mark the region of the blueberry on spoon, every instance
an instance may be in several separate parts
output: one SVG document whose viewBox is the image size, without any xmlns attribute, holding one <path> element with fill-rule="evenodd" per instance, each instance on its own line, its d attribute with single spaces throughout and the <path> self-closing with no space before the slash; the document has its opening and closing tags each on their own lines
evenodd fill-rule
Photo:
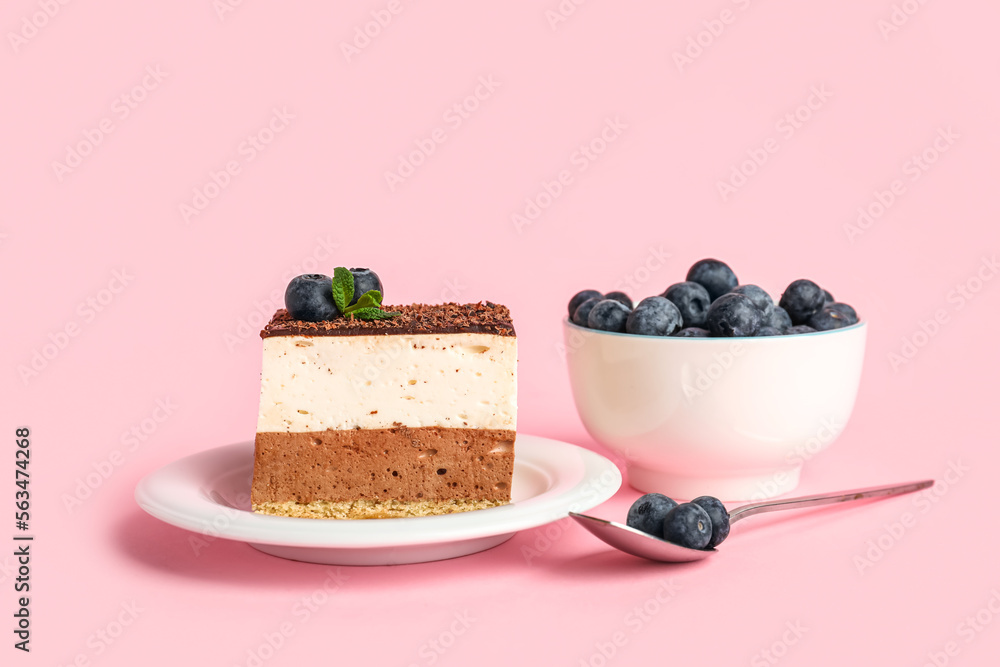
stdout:
<svg viewBox="0 0 1000 667">
<path fill-rule="evenodd" d="M 701 496 L 691 501 L 692 503 L 701 507 L 708 514 L 712 524 L 712 532 L 710 541 L 705 548 L 713 548 L 725 540 L 730 531 L 730 525 L 729 514 L 724 505 L 719 499 L 711 496 Z"/>
<path fill-rule="evenodd" d="M 663 522 L 668 512 L 679 504 L 663 494 L 655 493 L 650 493 L 642 496 L 633 503 L 627 514 L 626 525 L 649 534 L 663 538 Z"/>
<path fill-rule="evenodd" d="M 694 549 L 705 549 L 711 540 L 713 531 L 711 519 L 708 513 L 699 505 L 691 503 L 683 503 L 669 511 L 663 521 L 663 538 L 672 543 Z"/>
</svg>

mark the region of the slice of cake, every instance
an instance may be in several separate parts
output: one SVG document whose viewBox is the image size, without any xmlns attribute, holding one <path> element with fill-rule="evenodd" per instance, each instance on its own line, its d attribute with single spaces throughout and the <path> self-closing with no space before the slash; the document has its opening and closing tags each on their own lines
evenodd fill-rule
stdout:
<svg viewBox="0 0 1000 667">
<path fill-rule="evenodd" d="M 396 315 L 366 305 L 368 320 L 341 314 L 318 313 L 329 319 L 310 321 L 295 318 L 287 309 L 279 310 L 261 333 L 264 351 L 251 499 L 254 511 L 281 516 L 348 519 L 422 516 L 486 508 L 510 502 L 516 422 L 516 336 L 507 307 L 486 303 L 396 306 Z"/>
</svg>

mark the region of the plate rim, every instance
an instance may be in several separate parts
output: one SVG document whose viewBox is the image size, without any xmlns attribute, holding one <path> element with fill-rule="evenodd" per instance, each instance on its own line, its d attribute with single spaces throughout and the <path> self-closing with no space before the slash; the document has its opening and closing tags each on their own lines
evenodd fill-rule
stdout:
<svg viewBox="0 0 1000 667">
<path fill-rule="evenodd" d="M 549 488 L 530 498 L 500 507 L 436 516 L 422 517 L 340 521 L 262 515 L 235 508 L 225 509 L 201 491 L 217 474 L 205 469 L 214 459 L 237 456 L 237 450 L 248 449 L 252 460 L 253 441 L 237 442 L 192 453 L 161 466 L 143 477 L 136 485 L 134 498 L 141 509 L 161 521 L 195 533 L 235 541 L 296 547 L 335 549 L 393 548 L 454 542 L 508 534 L 548 524 L 568 516 L 569 511 L 585 512 L 613 497 L 623 483 L 622 473 L 616 464 L 601 454 L 572 443 L 518 432 L 515 449 L 521 456 L 520 463 L 540 471 L 551 479 Z M 174 484 L 186 474 L 189 478 L 187 496 L 173 502 L 162 499 L 158 485 Z M 578 465 L 564 470 L 550 459 L 573 456 Z M 221 526 L 213 522 L 219 516 L 227 517 Z M 595 483 L 609 473 L 608 482 Z M 406 527 L 401 535 L 391 529 Z M 197 466 L 200 462 L 202 469 L 198 478 Z M 482 521 L 488 511 L 488 520 Z"/>
</svg>

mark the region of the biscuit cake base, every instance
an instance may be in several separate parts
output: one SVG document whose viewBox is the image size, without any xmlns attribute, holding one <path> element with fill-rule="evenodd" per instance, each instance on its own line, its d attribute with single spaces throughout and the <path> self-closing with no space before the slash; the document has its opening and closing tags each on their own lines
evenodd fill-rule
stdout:
<svg viewBox="0 0 1000 667">
<path fill-rule="evenodd" d="M 392 500 L 378 501 L 357 500 L 337 502 L 318 500 L 308 503 L 302 503 L 291 501 L 283 503 L 262 503 L 254 506 L 254 511 L 259 513 L 298 518 L 323 519 L 366 519 L 407 518 L 447 514 L 483 509 L 507 504 L 507 501 L 489 501 L 483 500 L 401 501 Z"/>
<path fill-rule="evenodd" d="M 510 430 L 427 427 L 413 428 L 400 427 L 387 429 L 361 429 L 290 433 L 258 433 L 255 440 L 255 470 L 267 471 L 254 477 L 250 496 L 254 511 L 285 516 L 316 518 L 394 518 L 458 512 L 497 506 L 509 502 L 513 464 L 515 432 Z"/>
</svg>

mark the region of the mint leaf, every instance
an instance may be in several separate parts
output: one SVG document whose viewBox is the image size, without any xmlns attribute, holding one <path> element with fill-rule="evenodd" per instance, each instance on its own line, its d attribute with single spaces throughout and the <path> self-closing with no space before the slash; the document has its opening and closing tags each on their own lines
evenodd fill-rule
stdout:
<svg viewBox="0 0 1000 667">
<path fill-rule="evenodd" d="M 372 295 L 378 295 L 379 291 L 371 290 L 361 296 L 355 304 L 347 307 L 347 309 L 343 312 L 345 315 L 365 308 L 377 308 L 379 305 L 379 301 Z"/>
<path fill-rule="evenodd" d="M 389 319 L 399 315 L 402 313 L 396 312 L 384 311 L 377 307 L 368 307 L 355 310 L 350 312 L 351 315 L 359 319 L 366 320 L 374 320 Z"/>
<path fill-rule="evenodd" d="M 335 304 L 341 313 L 345 313 L 354 295 L 354 277 L 346 267 L 336 267 L 334 271 L 334 275 L 332 283 L 333 296 Z"/>
<path fill-rule="evenodd" d="M 400 312 L 386 312 L 381 310 L 382 295 L 379 290 L 369 290 L 360 296 L 357 302 L 351 306 L 350 303 L 354 295 L 354 277 L 346 267 L 335 267 L 332 283 L 333 298 L 338 310 L 346 317 L 356 317 L 362 320 L 375 320 L 388 319 L 400 315 Z"/>
</svg>

